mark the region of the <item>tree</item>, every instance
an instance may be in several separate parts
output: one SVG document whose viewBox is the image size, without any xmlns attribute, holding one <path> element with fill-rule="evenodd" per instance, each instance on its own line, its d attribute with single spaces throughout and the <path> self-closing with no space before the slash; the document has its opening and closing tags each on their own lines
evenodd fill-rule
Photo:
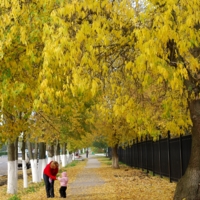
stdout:
<svg viewBox="0 0 200 200">
<path fill-rule="evenodd" d="M 200 199 L 199 183 L 200 179 L 199 144 L 200 144 L 199 137 L 199 121 L 200 119 L 198 114 L 200 110 L 199 89 L 199 58 L 200 50 L 199 46 L 200 42 L 199 31 L 199 22 L 200 16 L 198 15 L 200 3 L 196 1 L 184 2 L 186 1 L 167 1 L 162 3 L 158 1 L 149 1 L 144 12 L 139 14 L 142 21 L 138 19 L 138 23 L 141 24 L 136 33 L 138 38 L 137 47 L 140 51 L 140 54 L 137 58 L 137 63 L 141 62 L 140 67 L 147 67 L 163 77 L 163 81 L 167 82 L 168 90 L 173 92 L 176 95 L 165 96 L 166 102 L 166 107 L 171 107 L 170 104 L 177 101 L 182 107 L 183 112 L 175 107 L 173 110 L 169 109 L 169 113 L 172 117 L 171 122 L 172 127 L 177 127 L 176 133 L 180 134 L 187 130 L 192 124 L 192 144 L 191 155 L 188 167 L 183 177 L 179 180 L 174 197 L 174 199 Z M 180 113 L 177 118 L 176 113 Z M 190 116 L 187 115 L 188 112 Z"/>
<path fill-rule="evenodd" d="M 1 18 L 0 23 L 1 28 L 0 35 L 1 39 L 0 50 L 0 63 L 1 67 L 0 72 L 1 76 L 0 81 L 1 115 L 2 124 L 1 129 L 2 136 L 8 141 L 8 170 L 12 170 L 8 174 L 8 187 L 7 189 L 8 193 L 16 193 L 17 189 L 17 184 L 15 184 L 17 177 L 16 175 L 17 171 L 17 144 L 14 145 L 19 135 L 28 129 L 27 121 L 33 110 L 33 102 L 36 88 L 38 84 L 37 80 L 41 65 L 42 58 L 41 54 L 43 46 L 41 42 L 42 32 L 40 31 L 41 25 L 41 18 L 45 21 L 45 14 L 40 12 L 40 16 L 38 19 L 38 14 L 41 8 L 41 5 L 37 5 L 29 2 L 15 1 L 8 1 L 6 0 L 0 3 Z"/>
<path fill-rule="evenodd" d="M 93 144 L 92 146 L 97 148 L 100 149 L 104 149 L 108 147 L 108 146 L 103 137 L 95 137 L 95 141 L 94 139 Z"/>
<path fill-rule="evenodd" d="M 64 139 L 71 148 L 81 147 L 87 143 L 93 129 L 99 136 L 103 135 L 107 143 L 113 147 L 113 167 L 118 168 L 117 146 L 124 144 L 138 136 L 149 134 L 154 137 L 169 130 L 174 134 L 184 134 L 192 125 L 193 143 L 190 164 L 184 176 L 177 185 L 175 199 L 187 198 L 192 199 L 198 198 L 199 167 L 198 154 L 199 114 L 199 39 L 199 17 L 198 13 L 199 3 L 194 0 L 189 2 L 181 1 L 169 1 L 162 3 L 156 0 L 142 1 L 129 1 L 87 0 L 79 2 L 74 1 L 50 0 L 34 2 L 30 1 L 22 2 L 5 0 L 1 5 L 1 28 L 0 35 L 2 39 L 0 44 L 1 86 L 1 121 L 3 125 L 1 129 L 4 138 L 8 138 L 8 132 L 13 139 L 9 146 L 14 148 L 14 143 L 21 131 L 29 130 L 39 143 L 49 141 L 49 146 Z M 27 121 L 33 111 L 39 115 L 35 121 L 30 123 L 38 129 L 30 130 Z M 10 156 L 10 160 L 14 162 L 15 158 Z M 16 190 L 8 190 L 12 193 Z"/>
</svg>

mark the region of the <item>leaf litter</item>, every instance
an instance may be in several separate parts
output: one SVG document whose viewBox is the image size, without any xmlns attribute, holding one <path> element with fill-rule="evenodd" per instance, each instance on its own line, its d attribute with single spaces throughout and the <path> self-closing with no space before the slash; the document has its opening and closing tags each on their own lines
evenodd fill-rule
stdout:
<svg viewBox="0 0 200 200">
<path fill-rule="evenodd" d="M 108 158 L 100 158 L 101 166 L 98 168 L 92 168 L 86 171 L 85 170 L 87 159 L 83 161 L 79 161 L 77 165 L 72 167 L 66 167 L 60 169 L 59 174 L 63 171 L 67 172 L 69 180 L 67 191 L 67 199 L 72 200 L 172 200 L 176 185 L 176 183 L 170 183 L 169 179 L 161 178 L 158 176 L 152 176 L 143 171 L 139 169 L 135 169 L 122 164 L 120 164 L 120 169 L 114 169 L 109 165 L 107 164 Z M 29 175 L 29 188 L 23 188 L 23 180 L 21 179 L 18 180 L 18 192 L 17 197 L 21 200 L 42 200 L 46 199 L 45 187 L 43 181 L 39 183 L 31 183 L 31 175 Z M 6 200 L 8 200 L 14 195 L 6 194 L 7 185 L 2 185 L 0 188 L 0 196 Z M 84 182 L 87 183 L 89 177 L 90 178 L 95 174 L 94 180 L 98 181 L 99 177 L 104 182 L 101 184 L 92 184 L 83 184 Z M 55 181 L 54 187 L 55 195 L 55 200 L 60 199 L 59 194 L 59 190 L 60 186 L 58 181 Z M 73 184 L 78 178 L 82 185 L 77 186 Z M 76 186 L 78 192 L 74 194 L 73 190 Z M 86 174 L 84 176 L 80 176 L 82 172 Z M 0 180 L 2 179 L 0 176 Z"/>
</svg>

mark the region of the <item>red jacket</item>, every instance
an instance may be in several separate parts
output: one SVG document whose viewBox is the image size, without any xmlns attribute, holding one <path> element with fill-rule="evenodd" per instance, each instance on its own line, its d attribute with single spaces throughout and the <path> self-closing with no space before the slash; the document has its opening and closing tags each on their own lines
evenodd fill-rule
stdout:
<svg viewBox="0 0 200 200">
<path fill-rule="evenodd" d="M 49 164 L 48 163 L 44 169 L 43 173 L 48 176 L 53 180 L 54 180 L 58 179 L 56 177 L 57 172 L 58 174 L 58 168 L 53 169 L 51 168 L 50 167 L 51 162 L 52 164 L 52 160 Z"/>
</svg>

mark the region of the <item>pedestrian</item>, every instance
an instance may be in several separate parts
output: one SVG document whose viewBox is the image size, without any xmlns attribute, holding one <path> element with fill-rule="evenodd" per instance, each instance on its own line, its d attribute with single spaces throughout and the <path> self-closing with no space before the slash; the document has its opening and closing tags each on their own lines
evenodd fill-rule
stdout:
<svg viewBox="0 0 200 200">
<path fill-rule="evenodd" d="M 58 179 L 60 182 L 60 189 L 59 190 L 61 199 L 62 198 L 66 198 L 66 193 L 68 180 L 67 173 L 66 172 L 62 172 L 61 177 L 58 177 Z"/>
<path fill-rule="evenodd" d="M 86 158 L 88 158 L 88 153 L 89 153 L 87 149 L 86 154 Z"/>
<path fill-rule="evenodd" d="M 49 164 L 48 163 L 44 169 L 43 173 L 43 177 L 45 185 L 46 192 L 47 198 L 53 198 L 55 196 L 54 193 L 54 181 L 58 179 L 57 178 L 56 176 L 58 172 L 58 168 L 59 166 L 58 162 L 54 161 L 51 161 Z"/>
</svg>

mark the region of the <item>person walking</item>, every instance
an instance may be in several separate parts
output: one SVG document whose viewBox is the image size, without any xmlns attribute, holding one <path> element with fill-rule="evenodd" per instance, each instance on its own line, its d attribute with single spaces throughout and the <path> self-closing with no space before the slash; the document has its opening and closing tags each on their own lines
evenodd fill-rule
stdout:
<svg viewBox="0 0 200 200">
<path fill-rule="evenodd" d="M 58 179 L 57 178 L 56 176 L 58 172 L 58 168 L 59 166 L 58 162 L 54 161 L 51 161 L 49 164 L 48 163 L 44 169 L 43 173 L 43 177 L 45 185 L 46 192 L 47 198 L 53 198 L 55 196 L 54 193 L 54 181 Z"/>
<path fill-rule="evenodd" d="M 61 199 L 62 198 L 66 198 L 66 193 L 68 180 L 67 173 L 66 172 L 62 172 L 61 177 L 58 177 L 58 179 L 60 182 L 60 189 L 59 190 Z"/>
<path fill-rule="evenodd" d="M 89 153 L 87 149 L 86 154 L 86 158 L 88 158 L 88 153 Z"/>
</svg>

